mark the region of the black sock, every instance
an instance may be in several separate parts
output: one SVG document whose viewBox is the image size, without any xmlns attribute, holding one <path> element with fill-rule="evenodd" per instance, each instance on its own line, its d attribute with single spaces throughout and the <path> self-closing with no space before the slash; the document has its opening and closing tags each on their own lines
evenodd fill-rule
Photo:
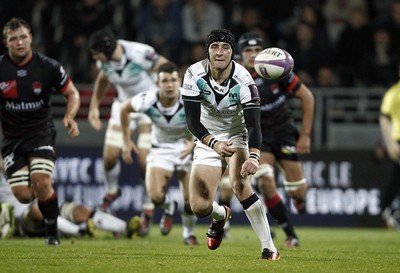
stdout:
<svg viewBox="0 0 400 273">
<path fill-rule="evenodd" d="M 59 214 L 59 209 L 57 196 L 55 192 L 54 192 L 52 196 L 48 199 L 44 201 L 38 200 L 38 205 L 41 212 L 43 216 L 46 227 L 46 235 L 49 236 L 57 236 L 57 218 Z"/>
<path fill-rule="evenodd" d="M 293 237 L 297 238 L 292 225 L 287 214 L 287 210 L 284 204 L 278 194 L 276 194 L 273 198 L 265 201 L 269 213 L 274 217 L 277 222 L 281 226 L 285 233 L 287 237 Z"/>
</svg>

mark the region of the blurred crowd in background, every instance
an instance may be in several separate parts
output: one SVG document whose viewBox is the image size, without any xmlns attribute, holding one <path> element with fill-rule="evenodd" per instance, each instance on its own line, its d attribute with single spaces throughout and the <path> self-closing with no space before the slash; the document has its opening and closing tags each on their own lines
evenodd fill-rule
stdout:
<svg viewBox="0 0 400 273">
<path fill-rule="evenodd" d="M 387 87 L 398 80 L 398 66 L 400 62 L 400 0 L 218 0 L 42 0 L 0 0 L 0 27 L 13 16 L 24 18 L 33 26 L 34 49 L 58 60 L 64 65 L 75 82 L 80 83 L 92 83 L 95 77 L 96 69 L 88 50 L 88 38 L 94 31 L 106 27 L 112 29 L 118 38 L 146 43 L 151 45 L 160 53 L 176 63 L 184 70 L 191 64 L 205 57 L 204 41 L 210 30 L 217 28 L 229 28 L 238 39 L 243 32 L 254 31 L 262 35 L 267 43 L 265 47 L 276 46 L 286 49 L 295 59 L 295 71 L 307 85 L 318 87 Z M 1 53 L 5 52 L 4 44 L 0 46 Z"/>
</svg>

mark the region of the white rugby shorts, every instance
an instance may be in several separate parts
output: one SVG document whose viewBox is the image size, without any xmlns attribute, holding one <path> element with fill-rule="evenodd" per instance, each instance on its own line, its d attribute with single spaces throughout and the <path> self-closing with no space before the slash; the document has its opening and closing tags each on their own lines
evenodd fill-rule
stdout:
<svg viewBox="0 0 400 273">
<path fill-rule="evenodd" d="M 212 149 L 197 139 L 196 144 L 194 151 L 193 161 L 193 165 L 205 165 L 219 167 L 227 167 L 227 162 L 225 158 L 219 155 Z M 235 148 L 248 149 L 248 142 L 243 140 L 243 136 L 241 135 L 230 137 L 230 141 L 234 143 L 229 147 Z"/>
<path fill-rule="evenodd" d="M 180 153 L 184 147 L 184 143 L 177 143 L 176 147 L 172 148 L 151 148 L 149 155 L 147 157 L 147 168 L 156 167 L 164 169 L 172 172 L 175 170 L 179 171 L 190 172 L 192 164 L 192 154 L 190 154 L 183 159 L 180 159 Z"/>
</svg>

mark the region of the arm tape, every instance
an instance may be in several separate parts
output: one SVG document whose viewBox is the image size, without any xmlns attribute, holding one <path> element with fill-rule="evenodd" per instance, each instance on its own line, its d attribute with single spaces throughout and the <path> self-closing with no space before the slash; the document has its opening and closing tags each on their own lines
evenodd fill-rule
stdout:
<svg viewBox="0 0 400 273">
<path fill-rule="evenodd" d="M 247 107 L 249 108 L 244 108 L 244 113 L 245 123 L 248 131 L 249 137 L 249 148 L 256 148 L 260 150 L 261 149 L 262 137 L 260 126 L 260 116 L 259 107 Z"/>
<path fill-rule="evenodd" d="M 198 139 L 202 141 L 202 139 L 206 136 L 210 134 L 208 131 L 200 121 L 201 111 L 201 107 L 200 102 L 195 101 L 191 100 L 184 100 L 184 105 L 186 117 L 186 120 L 189 131 Z"/>
</svg>

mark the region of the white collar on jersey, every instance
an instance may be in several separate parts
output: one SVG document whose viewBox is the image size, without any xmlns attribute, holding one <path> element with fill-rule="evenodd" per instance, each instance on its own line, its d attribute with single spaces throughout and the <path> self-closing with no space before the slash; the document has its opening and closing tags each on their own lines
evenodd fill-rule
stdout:
<svg viewBox="0 0 400 273">
<path fill-rule="evenodd" d="M 124 53 L 121 57 L 121 60 L 119 62 L 113 61 L 111 61 L 112 66 L 114 66 L 116 70 L 121 70 L 125 67 L 127 60 L 126 56 Z"/>
<path fill-rule="evenodd" d="M 215 81 L 211 75 L 210 76 L 210 82 L 212 86 L 212 87 L 217 93 L 222 94 L 226 94 L 228 92 L 229 88 L 230 79 L 229 78 L 228 82 L 224 81 L 224 85 L 221 85 Z"/>
</svg>

